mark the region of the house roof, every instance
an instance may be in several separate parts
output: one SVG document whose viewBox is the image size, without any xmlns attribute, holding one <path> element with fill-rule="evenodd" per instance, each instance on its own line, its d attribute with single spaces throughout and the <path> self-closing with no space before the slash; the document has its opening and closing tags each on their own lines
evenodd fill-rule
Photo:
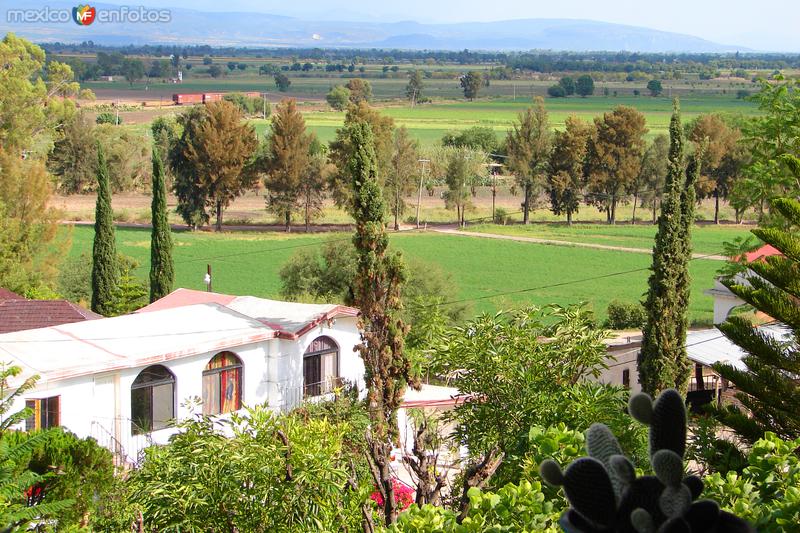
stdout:
<svg viewBox="0 0 800 533">
<path fill-rule="evenodd" d="M 715 363 L 725 363 L 741 370 L 746 370 L 746 366 L 742 360 L 747 354 L 744 350 L 724 336 L 717 328 L 688 331 L 686 345 L 688 358 L 707 367 Z M 787 342 L 792 340 L 791 330 L 781 324 L 772 324 L 757 327 L 758 331 L 779 341 Z"/>
<path fill-rule="evenodd" d="M 0 287 L 0 300 L 7 300 L 24 299 L 24 297 L 5 288 Z"/>
<path fill-rule="evenodd" d="M 770 245 L 767 244 L 757 249 L 747 253 L 743 255 L 747 262 L 752 262 L 762 260 L 767 257 L 772 256 L 779 255 L 783 255 L 779 250 Z"/>
<path fill-rule="evenodd" d="M 340 317 L 354 317 L 358 315 L 358 310 L 354 308 L 335 304 L 309 304 L 279 301 L 249 296 L 237 296 L 180 288 L 153 303 L 137 311 L 137 313 L 145 313 L 157 310 L 170 309 L 202 302 L 215 302 L 256 320 L 278 332 L 279 337 L 292 339 L 297 338 L 323 321 L 330 320 Z"/>
<path fill-rule="evenodd" d="M 154 364 L 210 351 L 220 351 L 277 337 L 276 332 L 261 322 L 216 303 L 205 303 L 146 313 L 127 315 L 10 333 L 0 335 L 0 361 L 9 361 L 24 368 L 19 380 L 38 373 L 43 382 L 113 370 Z"/>
<path fill-rule="evenodd" d="M 102 318 L 101 316 L 65 300 L 0 299 L 0 334 L 24 330 L 39 328 Z"/>
</svg>

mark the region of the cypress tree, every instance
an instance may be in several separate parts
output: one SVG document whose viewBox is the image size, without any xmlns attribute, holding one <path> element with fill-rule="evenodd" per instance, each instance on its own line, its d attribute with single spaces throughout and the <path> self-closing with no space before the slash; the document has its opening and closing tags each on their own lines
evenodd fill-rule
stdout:
<svg viewBox="0 0 800 533">
<path fill-rule="evenodd" d="M 98 145 L 98 159 L 97 176 L 98 186 L 95 219 L 95 232 L 93 244 L 92 289 L 91 309 L 95 312 L 105 316 L 113 315 L 114 294 L 117 288 L 119 278 L 115 240 L 115 234 L 108 169 L 102 146 Z"/>
<path fill-rule="evenodd" d="M 152 220 L 150 278 L 150 303 L 171 293 L 174 283 L 174 270 L 172 254 L 173 244 L 170 225 L 168 220 L 166 190 L 164 175 L 163 161 L 155 145 L 152 152 L 153 178 L 152 177 L 153 195 L 151 206 Z"/>
<path fill-rule="evenodd" d="M 759 238 L 779 250 L 784 255 L 767 257 L 764 261 L 751 262 L 747 266 L 750 272 L 744 276 L 744 280 L 734 278 L 721 281 L 735 294 L 754 308 L 765 313 L 786 327 L 790 342 L 783 342 L 761 332 L 746 318 L 741 316 L 730 317 L 719 328 L 725 336 L 745 351 L 747 355 L 742 359 L 747 369 L 739 370 L 725 364 L 715 364 L 714 369 L 724 378 L 734 383 L 738 391 L 735 396 L 749 412 L 749 416 L 737 409 L 729 408 L 717 412 L 721 421 L 750 443 L 760 439 L 767 430 L 786 440 L 800 438 L 800 386 L 796 378 L 800 375 L 800 352 L 796 343 L 800 326 L 800 239 L 796 232 L 778 228 L 758 228 L 751 231 Z M 782 214 L 795 229 L 800 224 L 800 202 L 793 199 L 776 199 L 771 202 L 772 208 Z"/>
<path fill-rule="evenodd" d="M 353 241 L 357 252 L 357 270 L 353 289 L 354 303 L 360 310 L 359 326 L 362 332 L 362 343 L 356 346 L 364 362 L 370 420 L 370 432 L 367 438 L 370 465 L 384 503 L 383 508 L 385 521 L 388 526 L 396 520 L 397 508 L 394 497 L 393 476 L 390 466 L 392 445 L 398 434 L 396 414 L 409 384 L 415 385 L 408 356 L 404 352 L 404 339 L 407 329 L 400 318 L 402 286 L 406 278 L 406 270 L 400 255 L 387 253 L 388 239 L 385 228 L 387 211 L 377 176 L 377 163 L 372 132 L 368 123 L 358 122 L 346 127 L 352 153 L 347 169 L 350 175 L 353 194 L 350 209 L 357 225 Z"/>
<path fill-rule="evenodd" d="M 655 242 L 648 293 L 645 303 L 647 321 L 643 331 L 642 347 L 638 357 L 638 367 L 642 389 L 653 396 L 668 388 L 674 387 L 685 393 L 690 370 L 685 346 L 688 323 L 687 316 L 690 286 L 688 262 L 691 258 L 690 235 L 694 217 L 694 181 L 698 172 L 694 163 L 689 173 L 685 173 L 682 129 L 677 98 L 673 105 L 673 113 L 670 125 L 670 142 L 668 171 Z"/>
</svg>

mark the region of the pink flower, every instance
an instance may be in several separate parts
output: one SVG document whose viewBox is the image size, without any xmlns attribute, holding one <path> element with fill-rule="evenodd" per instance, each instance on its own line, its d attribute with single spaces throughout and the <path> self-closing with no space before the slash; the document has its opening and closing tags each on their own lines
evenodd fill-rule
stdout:
<svg viewBox="0 0 800 533">
<path fill-rule="evenodd" d="M 392 480 L 393 486 L 395 503 L 396 503 L 400 511 L 406 510 L 414 501 L 414 496 L 415 490 L 411 487 L 401 482 L 395 478 Z M 377 490 L 371 494 L 370 497 L 379 506 L 383 506 L 384 502 L 381 492 Z"/>
</svg>

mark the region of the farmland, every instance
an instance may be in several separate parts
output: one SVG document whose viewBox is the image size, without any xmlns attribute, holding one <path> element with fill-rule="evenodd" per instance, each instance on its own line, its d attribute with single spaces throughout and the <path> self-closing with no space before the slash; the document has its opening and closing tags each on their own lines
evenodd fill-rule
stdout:
<svg viewBox="0 0 800 533">
<path fill-rule="evenodd" d="M 636 301 L 645 292 L 648 273 L 642 270 L 606 278 L 600 282 L 579 280 L 615 273 L 647 268 L 651 262 L 648 255 L 445 235 L 428 232 L 410 232 L 391 236 L 392 247 L 402 251 L 405 257 L 437 264 L 452 276 L 459 289 L 459 298 L 474 300 L 472 311 L 487 312 L 528 304 L 566 304 L 587 301 L 602 320 L 608 302 L 614 299 Z M 279 269 L 294 252 L 301 249 L 312 249 L 330 240 L 349 241 L 349 233 L 332 233 L 324 235 L 294 235 L 255 233 L 203 233 L 176 232 L 174 254 L 177 286 L 202 290 L 206 263 L 212 264 L 214 291 L 277 298 L 280 290 Z M 720 261 L 696 260 L 690 264 L 694 290 L 689 316 L 694 323 L 709 323 L 712 315 L 712 300 L 701 292 L 710 287 L 715 273 L 720 266 Z M 141 264 L 137 276 L 145 279 L 148 269 L 150 237 L 149 230 L 117 229 L 118 251 L 134 258 Z M 79 225 L 73 229 L 70 255 L 91 254 L 93 228 Z M 505 296 L 495 295 L 556 284 L 566 283 L 558 287 L 538 289 Z"/>
</svg>

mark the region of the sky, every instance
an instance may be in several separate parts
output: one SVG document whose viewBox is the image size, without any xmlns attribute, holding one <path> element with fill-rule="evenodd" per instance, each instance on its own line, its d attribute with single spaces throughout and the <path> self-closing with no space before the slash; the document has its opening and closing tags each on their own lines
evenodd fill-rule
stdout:
<svg viewBox="0 0 800 533">
<path fill-rule="evenodd" d="M 552 18 L 587 19 L 638 26 L 692 35 L 723 44 L 738 45 L 758 50 L 800 52 L 800 0 L 761 0 L 756 2 L 739 0 L 671 0 L 667 2 L 649 2 L 645 0 L 570 0 L 566 1 L 520 0 L 404 0 L 400 2 L 382 2 L 374 0 L 304 0 L 294 3 L 270 0 L 140 0 L 133 2 L 106 0 L 110 3 L 178 7 L 208 11 L 250 11 L 293 16 L 310 20 L 363 20 L 437 22 L 491 21 L 526 18 Z"/>
</svg>

